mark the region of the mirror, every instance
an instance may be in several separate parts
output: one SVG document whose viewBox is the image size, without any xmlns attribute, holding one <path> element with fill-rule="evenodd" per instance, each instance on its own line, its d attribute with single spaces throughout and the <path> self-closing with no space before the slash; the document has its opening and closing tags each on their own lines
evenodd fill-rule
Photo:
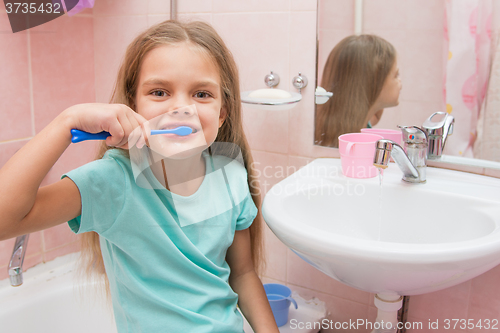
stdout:
<svg viewBox="0 0 500 333">
<path fill-rule="evenodd" d="M 421 127 L 425 120 L 438 111 L 446 111 L 455 117 L 454 134 L 448 137 L 444 152 L 448 156 L 451 163 L 463 163 L 479 156 L 484 159 L 500 162 L 500 123 L 497 112 L 495 135 L 498 154 L 481 154 L 474 146 L 474 141 L 481 137 L 474 132 L 484 130 L 486 124 L 493 125 L 482 117 L 471 116 L 475 111 L 478 115 L 484 107 L 477 101 L 476 109 L 466 109 L 472 102 L 466 100 L 466 84 L 461 90 L 460 103 L 466 104 L 463 111 L 458 105 L 454 107 L 449 103 L 450 96 L 445 104 L 446 89 L 454 78 L 450 66 L 452 54 L 448 51 L 452 48 L 446 27 L 447 14 L 447 1 L 421 1 L 417 2 L 397 1 L 383 2 L 372 0 L 348 0 L 344 1 L 318 0 L 318 23 L 317 86 L 321 86 L 324 68 L 331 50 L 343 39 L 356 33 L 371 34 L 381 37 L 396 48 L 402 88 L 397 106 L 385 108 L 375 128 L 384 129 L 397 129 L 397 125 L 413 125 Z M 482 91 L 485 101 L 489 100 L 486 91 L 492 89 L 486 85 L 489 81 L 490 50 L 497 49 L 497 31 L 494 18 L 499 16 L 500 6 L 490 1 L 490 7 L 480 8 L 473 12 L 476 21 L 469 20 L 469 29 L 473 28 L 478 37 L 481 33 L 491 37 L 488 47 L 482 60 L 486 75 L 483 79 L 484 87 Z M 316 119 L 321 106 L 315 105 Z M 326 133 L 316 133 L 316 146 L 320 136 Z M 491 163 L 486 163 L 489 167 L 496 166 Z M 491 58 L 495 65 L 495 57 Z M 479 31 L 484 26 L 484 32 Z M 321 127 L 316 124 L 316 130 Z"/>
</svg>

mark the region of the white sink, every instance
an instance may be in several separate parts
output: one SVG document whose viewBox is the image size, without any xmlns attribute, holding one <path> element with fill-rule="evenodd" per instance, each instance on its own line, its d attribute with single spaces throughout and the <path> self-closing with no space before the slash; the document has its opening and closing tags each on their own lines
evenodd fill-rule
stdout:
<svg viewBox="0 0 500 333">
<path fill-rule="evenodd" d="M 266 195 L 263 205 L 263 214 L 266 222 L 279 239 L 307 262 L 331 277 L 352 287 L 376 294 L 416 295 L 443 289 L 460 283 L 483 273 L 500 263 L 500 179 L 435 168 L 427 168 L 427 184 L 409 184 L 402 181 L 402 173 L 393 162 L 384 172 L 382 186 L 378 177 L 367 179 L 355 179 L 342 176 L 339 159 L 317 159 L 273 187 Z"/>
</svg>

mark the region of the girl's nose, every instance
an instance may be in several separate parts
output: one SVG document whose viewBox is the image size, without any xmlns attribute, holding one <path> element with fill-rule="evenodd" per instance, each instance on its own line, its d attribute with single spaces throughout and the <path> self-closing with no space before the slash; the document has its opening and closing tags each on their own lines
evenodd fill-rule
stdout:
<svg viewBox="0 0 500 333">
<path fill-rule="evenodd" d="M 192 104 L 192 102 L 189 96 L 185 96 L 185 94 L 178 94 L 178 95 L 171 98 L 168 110 L 169 110 L 168 113 L 172 115 L 179 116 L 188 116 L 192 115 L 192 109 L 188 107 L 188 106 Z"/>
<path fill-rule="evenodd" d="M 174 117 L 179 118 L 183 118 L 190 117 L 196 114 L 196 110 L 195 105 L 185 105 L 183 106 L 177 107 L 168 112 L 168 114 Z"/>
</svg>

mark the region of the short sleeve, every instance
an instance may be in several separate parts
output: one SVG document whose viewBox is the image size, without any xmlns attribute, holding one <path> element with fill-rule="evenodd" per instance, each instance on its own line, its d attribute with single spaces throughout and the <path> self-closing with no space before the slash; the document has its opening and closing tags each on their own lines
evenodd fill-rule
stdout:
<svg viewBox="0 0 500 333">
<path fill-rule="evenodd" d="M 235 230 L 241 230 L 248 229 L 257 215 L 258 211 L 257 207 L 255 205 L 249 190 L 249 187 L 247 177 L 247 171 L 243 165 L 236 160 L 231 160 L 225 157 L 217 156 L 215 162 L 220 165 L 224 166 L 222 169 L 227 179 L 228 189 L 232 197 L 232 201 L 235 207 L 239 208 L 237 217 Z"/>
<path fill-rule="evenodd" d="M 79 190 L 81 198 L 81 215 L 69 221 L 68 224 L 72 231 L 77 234 L 92 231 L 101 233 L 108 229 L 114 222 L 119 214 L 123 206 L 125 198 L 125 174 L 119 163 L 113 159 L 108 158 L 94 161 L 63 175 L 62 178 L 68 177 L 75 183 Z"/>
<path fill-rule="evenodd" d="M 240 204 L 241 210 L 236 222 L 236 230 L 243 230 L 249 228 L 252 223 L 257 215 L 258 211 L 257 206 L 256 208 L 255 204 L 249 192 L 246 197 Z"/>
</svg>

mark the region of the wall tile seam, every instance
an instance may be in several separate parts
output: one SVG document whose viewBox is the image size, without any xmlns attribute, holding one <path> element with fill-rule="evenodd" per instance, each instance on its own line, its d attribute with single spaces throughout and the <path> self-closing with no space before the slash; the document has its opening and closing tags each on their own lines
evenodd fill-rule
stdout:
<svg viewBox="0 0 500 333">
<path fill-rule="evenodd" d="M 288 284 L 289 279 L 288 268 L 289 266 L 291 249 L 287 246 L 287 248 L 285 254 L 284 276 L 286 284 Z M 290 162 L 287 162 L 287 166 L 288 168 L 289 163 Z M 285 178 L 290 176 L 291 175 L 287 175 Z M 280 182 L 282 181 L 281 179 Z M 287 160 L 288 161 L 288 158 Z M 267 222 L 266 223 L 267 225 Z M 281 243 L 281 240 L 280 241 Z"/>
<path fill-rule="evenodd" d="M 41 256 L 42 254 L 41 250 L 40 252 L 38 252 L 28 255 L 25 256 L 25 260 L 38 256 Z M 7 268 L 9 266 L 9 262 L 8 262 L 5 264 L 0 265 L 0 271 Z M 25 268 L 27 267 L 23 267 L 23 270 L 27 269 Z"/>
<path fill-rule="evenodd" d="M 291 153 L 287 155 L 289 156 L 287 157 L 292 158 L 305 158 L 312 159 L 304 155 L 299 155 L 292 153 Z M 314 159 L 316 158 L 311 158 Z"/>
<path fill-rule="evenodd" d="M 365 28 L 364 26 L 363 33 L 370 33 L 370 31 L 387 31 L 408 32 L 420 32 L 424 31 L 431 32 L 436 32 L 443 33 L 444 29 L 442 28 L 399 28 L 401 29 L 393 28 Z"/>
<path fill-rule="evenodd" d="M 36 136 L 35 114 L 34 96 L 33 77 L 32 65 L 31 48 L 31 33 L 29 29 L 28 28 L 27 35 L 27 42 L 28 70 L 28 75 L 30 103 L 31 128 L 31 132 L 32 136 Z"/>
<path fill-rule="evenodd" d="M 45 253 L 47 252 L 45 246 L 45 230 L 41 230 L 40 233 L 40 244 L 42 255 L 42 261 L 45 262 L 46 262 L 46 258 Z"/>
<path fill-rule="evenodd" d="M 217 16 L 240 15 L 243 14 L 283 14 L 300 13 L 300 12 L 307 13 L 311 13 L 315 11 L 247 11 L 245 12 L 217 12 L 211 13 Z M 189 12 L 187 13 L 178 13 L 181 14 L 193 14 Z"/>
<path fill-rule="evenodd" d="M 470 318 L 470 310 L 473 292 L 472 289 L 472 280 L 468 280 L 467 282 L 469 286 L 468 285 L 467 291 L 466 302 L 466 306 L 465 311 L 466 309 L 466 317 L 469 318 Z"/>
<path fill-rule="evenodd" d="M 72 241 L 62 244 L 58 245 L 54 247 L 46 248 L 45 242 L 44 241 L 44 246 L 41 252 L 46 253 L 48 253 L 66 247 L 70 245 L 73 245 L 81 242 L 80 241 L 79 239 L 76 240 Z"/>
<path fill-rule="evenodd" d="M 291 61 L 291 44 L 292 16 L 292 12 L 289 11 L 288 14 L 287 40 L 288 47 L 287 50 L 287 56 L 288 72 L 292 78 L 297 74 L 292 74 Z M 290 112 L 287 112 L 286 115 L 287 125 L 286 127 L 288 131 L 287 140 L 287 146 L 286 144 L 287 154 L 291 151 L 290 146 L 291 146 L 290 133 L 294 133 L 291 131 L 292 123 L 290 120 Z M 295 87 L 291 84 L 289 79 L 287 90 L 295 92 Z M 287 167 L 289 164 L 289 158 L 287 155 Z M 286 257 L 287 259 L 285 265 L 287 265 L 288 261 L 288 254 Z M 285 277 L 287 277 L 287 271 L 285 271 Z"/>
<path fill-rule="evenodd" d="M 92 18 L 95 16 L 92 14 L 76 14 L 76 15 L 69 17 L 72 18 Z"/>
<path fill-rule="evenodd" d="M 314 10 L 277 10 L 275 11 L 245 11 L 225 12 L 203 11 L 185 11 L 176 13 L 179 15 L 198 15 L 203 14 L 226 15 L 252 14 L 273 14 L 280 13 L 278 14 L 293 13 L 315 13 Z M 170 14 L 170 12 L 161 12 L 159 13 L 152 13 L 130 14 L 101 14 L 97 13 L 89 14 L 78 14 L 72 17 L 117 17 L 128 16 L 126 17 L 135 16 L 140 16 L 153 15 L 157 16 Z"/>
<path fill-rule="evenodd" d="M 411 99 L 403 98 L 399 100 L 401 106 L 401 102 L 421 103 L 423 102 L 428 103 L 443 103 L 442 101 L 430 100 L 420 99 L 422 98 L 415 99 Z M 442 93 L 441 94 L 442 96 Z"/>
<path fill-rule="evenodd" d="M 43 254 L 41 250 L 39 251 L 34 253 L 30 253 L 30 254 L 25 256 L 25 260 L 30 259 L 35 257 L 40 256 Z M 0 265 L 0 271 L 7 268 L 9 266 L 9 262 L 8 262 L 5 264 Z M 23 271 L 24 271 L 28 268 L 33 267 L 31 266 L 29 267 L 23 267 Z"/>
<path fill-rule="evenodd" d="M 265 274 L 263 274 L 262 273 L 261 278 L 266 278 L 272 280 L 280 282 L 278 283 L 286 284 L 286 280 L 277 279 L 277 278 L 269 276 Z"/>
<path fill-rule="evenodd" d="M 72 242 L 74 243 L 69 243 L 65 245 L 57 247 L 57 248 L 50 249 L 49 251 L 45 251 L 43 254 L 43 262 L 46 262 L 54 260 L 55 258 L 63 256 L 67 254 L 68 253 L 78 253 L 82 251 L 80 250 L 74 251 L 70 248 L 78 242 Z M 46 255 L 48 255 L 54 252 L 56 252 L 62 249 L 67 248 L 65 247 L 69 248 L 66 250 L 68 251 L 66 254 L 62 254 L 58 255 L 52 259 L 48 260 L 47 261 Z"/>
<path fill-rule="evenodd" d="M 79 13 L 72 16 L 73 17 L 84 17 L 91 16 L 94 14 L 87 14 Z M 3 10 L 0 10 L 0 14 L 7 14 L 7 12 L 4 8 Z M 67 13 L 63 14 L 66 15 L 67 15 Z M 61 16 L 63 16 L 62 14 Z"/>
<path fill-rule="evenodd" d="M 289 154 L 288 153 L 284 153 L 269 151 L 266 150 L 252 149 L 253 148 L 249 149 L 253 152 L 264 153 L 268 153 L 272 154 L 281 155 L 282 157 L 289 156 Z"/>
<path fill-rule="evenodd" d="M 367 298 L 367 302 L 365 303 L 349 298 L 344 297 L 324 291 L 324 290 L 315 289 L 314 287 L 304 286 L 301 285 L 296 283 L 291 282 L 287 280 L 287 282 L 286 280 L 287 285 L 294 286 L 312 291 L 320 292 L 321 293 L 330 296 L 353 302 L 364 305 L 370 305 L 370 302 L 371 298 Z M 355 290 L 359 290 L 354 288 L 353 288 Z M 333 278 L 330 279 L 334 280 Z"/>
<path fill-rule="evenodd" d="M 126 17 L 146 17 L 152 15 L 157 16 L 162 15 L 166 15 L 170 13 L 158 14 L 152 14 L 146 13 L 144 14 L 125 14 L 107 15 L 100 15 L 94 14 L 93 17 L 94 19 L 101 18 L 107 18 Z"/>
<path fill-rule="evenodd" d="M 49 261 L 47 258 L 48 255 L 66 247 L 69 247 L 75 244 L 79 243 L 79 241 L 74 241 L 76 242 L 71 242 L 57 247 L 51 248 L 48 250 L 43 250 L 43 252 L 41 254 L 43 263 L 49 262 L 53 260 L 57 257 L 61 257 L 62 256 L 66 254 L 57 255 L 56 257 L 52 258 Z M 80 250 L 76 251 L 69 250 L 67 254 L 81 252 Z"/>
<path fill-rule="evenodd" d="M 177 19 L 179 19 L 179 15 L 187 16 L 194 15 L 213 15 L 214 13 L 210 11 L 206 11 L 208 12 L 187 12 L 177 13 Z"/>
<path fill-rule="evenodd" d="M 420 105 L 424 103 L 435 103 L 433 104 L 441 103 L 431 100 L 420 99 L 418 100 L 412 100 L 400 99 L 399 101 L 400 105 L 406 103 L 419 103 Z M 435 111 L 442 111 L 446 108 L 444 107 L 439 107 L 441 108 L 437 108 L 435 109 L 439 109 Z M 421 124 L 414 124 L 419 126 L 423 124 Z M 391 109 L 389 108 L 388 108 L 386 109 Z"/>
<path fill-rule="evenodd" d="M 435 322 L 436 319 L 439 320 L 441 326 L 443 320 L 449 319 L 451 321 L 450 326 L 454 324 L 453 320 L 469 319 L 473 319 L 475 320 L 477 318 L 470 318 L 466 316 L 468 318 L 435 318 L 431 319 L 427 317 L 428 318 L 421 318 L 417 316 L 415 316 L 410 313 L 411 311 L 411 299 L 410 302 L 410 309 L 409 307 L 407 322 L 411 322 L 413 323 L 418 322 L 422 322 L 422 323 L 425 329 L 427 323 Z M 464 330 L 460 330 L 457 329 L 453 330 L 449 330 L 452 332 L 457 332 L 472 333 L 475 331 Z M 456 325 L 458 326 L 461 324 L 459 323 Z M 417 296 L 419 295 L 415 295 L 413 296 Z"/>
<path fill-rule="evenodd" d="M 34 137 L 32 136 L 28 137 L 27 137 L 11 139 L 0 141 L 0 146 L 6 144 L 18 142 L 24 141 L 28 141 L 32 139 Z"/>
<path fill-rule="evenodd" d="M 41 250 L 37 252 L 32 254 L 28 255 L 25 256 L 25 260 L 29 259 L 43 255 L 42 251 Z M 27 269 L 28 268 L 23 268 L 23 270 Z"/>
</svg>

